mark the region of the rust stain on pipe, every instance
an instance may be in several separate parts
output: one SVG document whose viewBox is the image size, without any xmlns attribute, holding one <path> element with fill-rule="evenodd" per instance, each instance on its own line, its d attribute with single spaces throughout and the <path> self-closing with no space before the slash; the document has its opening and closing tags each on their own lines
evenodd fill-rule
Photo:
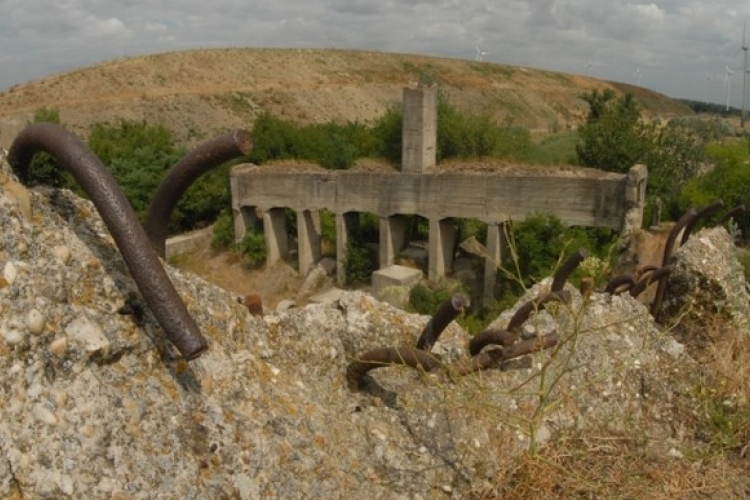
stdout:
<svg viewBox="0 0 750 500">
<path fill-rule="evenodd" d="M 565 283 L 569 277 L 582 261 L 585 259 L 586 255 L 585 249 L 580 248 L 568 257 L 560 267 L 554 277 L 551 287 L 551 292 L 562 292 Z"/>
<path fill-rule="evenodd" d="M 195 359 L 208 348 L 206 341 L 163 268 L 131 206 L 110 173 L 81 140 L 58 125 L 41 123 L 28 126 L 15 139 L 9 151 L 8 160 L 15 172 L 23 181 L 27 180 L 31 160 L 37 152 L 43 151 L 55 157 L 73 176 L 90 198 L 109 230 L 146 302 L 169 339 L 186 359 Z"/>
<path fill-rule="evenodd" d="M 685 227 L 681 241 L 682 246 L 686 243 L 698 222 L 702 219 L 708 217 L 712 213 L 716 211 L 724 205 L 723 200 L 719 199 L 704 207 L 696 213 L 696 214 Z"/>
<path fill-rule="evenodd" d="M 470 300 L 468 296 L 460 294 L 455 294 L 442 304 L 426 325 L 417 342 L 416 348 L 422 350 L 429 352 L 444 330 L 459 314 L 467 309 L 470 305 Z"/>
<path fill-rule="evenodd" d="M 692 207 L 676 222 L 669 234 L 665 245 L 662 263 L 662 267 L 667 267 L 671 258 L 674 248 L 675 241 L 681 230 L 689 225 L 697 215 L 697 211 Z M 651 314 L 657 321 L 666 288 L 666 279 L 659 279 L 654 300 L 651 306 Z"/>
<path fill-rule="evenodd" d="M 165 243 L 168 231 L 169 220 L 176 205 L 183 194 L 200 176 L 230 160 L 249 154 L 252 149 L 252 143 L 250 135 L 242 130 L 234 130 L 203 144 L 189 153 L 170 169 L 156 190 L 147 210 L 144 226 L 147 235 L 157 253 L 160 257 L 165 258 Z"/>
</svg>

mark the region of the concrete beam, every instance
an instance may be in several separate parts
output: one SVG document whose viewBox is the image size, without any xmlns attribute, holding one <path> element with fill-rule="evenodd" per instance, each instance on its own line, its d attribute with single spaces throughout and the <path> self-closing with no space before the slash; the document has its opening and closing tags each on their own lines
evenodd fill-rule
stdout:
<svg viewBox="0 0 750 500">
<path fill-rule="evenodd" d="M 304 276 L 309 273 L 320 259 L 322 254 L 321 249 L 321 236 L 320 213 L 318 210 L 306 210 L 297 212 L 298 245 L 299 273 Z"/>
<path fill-rule="evenodd" d="M 405 236 L 406 228 L 406 218 L 401 215 L 395 215 L 393 216 L 380 218 L 379 233 L 379 268 L 382 269 L 395 264 L 395 258 L 405 245 L 406 240 Z"/>
<path fill-rule="evenodd" d="M 435 219 L 429 219 L 429 241 L 428 245 L 429 261 L 428 267 L 429 273 L 429 279 L 434 280 L 445 275 L 452 270 L 453 260 L 453 253 L 457 231 L 453 219 L 448 218 L 439 220 Z"/>
</svg>

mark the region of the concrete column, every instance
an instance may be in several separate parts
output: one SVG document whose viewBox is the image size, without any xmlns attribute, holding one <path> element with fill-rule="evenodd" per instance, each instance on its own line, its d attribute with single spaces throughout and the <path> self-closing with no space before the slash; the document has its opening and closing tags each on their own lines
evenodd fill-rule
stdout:
<svg viewBox="0 0 750 500">
<path fill-rule="evenodd" d="M 486 245 L 487 255 L 485 256 L 483 298 L 484 305 L 489 305 L 494 299 L 494 289 L 497 282 L 498 270 L 502 263 L 503 256 L 507 247 L 507 236 L 506 231 L 509 227 L 504 223 L 499 224 L 487 224 L 487 238 Z"/>
<path fill-rule="evenodd" d="M 632 167 L 629 171 L 626 178 L 625 192 L 626 208 L 623 218 L 621 230 L 621 236 L 628 236 L 631 232 L 641 229 L 643 222 L 643 213 L 646 202 L 645 196 L 648 174 L 647 165 L 639 164 Z"/>
<path fill-rule="evenodd" d="M 243 206 L 233 210 L 233 225 L 235 238 L 235 242 L 241 241 L 247 231 L 248 228 L 262 228 L 262 220 L 257 214 L 256 207 L 251 207 Z"/>
<path fill-rule="evenodd" d="M 395 258 L 403 248 L 405 243 L 406 223 L 405 217 L 401 215 L 396 215 L 388 217 L 381 217 L 379 227 L 379 268 L 382 269 L 395 264 Z"/>
<path fill-rule="evenodd" d="M 436 165 L 437 126 L 437 87 L 420 87 L 415 89 L 403 88 L 403 116 L 402 139 L 402 152 L 401 171 L 406 172 L 420 173 Z"/>
<path fill-rule="evenodd" d="M 267 256 L 266 262 L 267 266 L 273 265 L 287 255 L 289 251 L 289 243 L 286 229 L 285 208 L 273 208 L 263 212 L 263 219 L 265 242 L 266 242 Z"/>
<path fill-rule="evenodd" d="M 321 236 L 320 213 L 318 210 L 304 210 L 297 213 L 299 273 L 304 276 L 310 272 L 321 257 Z"/>
<path fill-rule="evenodd" d="M 453 253 L 456 235 L 456 228 L 452 218 L 448 218 L 439 220 L 431 218 L 429 221 L 429 262 L 428 267 L 430 280 L 445 276 L 452 269 L 453 259 Z"/>
<path fill-rule="evenodd" d="M 354 212 L 342 213 L 335 213 L 336 239 L 337 283 L 340 287 L 345 285 L 346 277 L 345 273 L 346 251 L 351 231 L 358 219 L 358 213 Z"/>
</svg>

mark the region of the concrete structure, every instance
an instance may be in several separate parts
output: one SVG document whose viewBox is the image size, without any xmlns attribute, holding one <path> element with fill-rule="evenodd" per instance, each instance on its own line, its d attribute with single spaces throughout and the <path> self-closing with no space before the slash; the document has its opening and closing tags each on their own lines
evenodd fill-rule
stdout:
<svg viewBox="0 0 750 500">
<path fill-rule="evenodd" d="M 437 87 L 433 86 L 429 87 L 421 86 L 413 89 L 409 88 L 404 89 L 403 96 L 402 161 L 401 169 L 405 172 L 416 173 L 423 172 L 436 165 L 437 129 Z"/>
<path fill-rule="evenodd" d="M 360 212 L 370 212 L 380 216 L 380 268 L 394 265 L 396 255 L 406 245 L 403 215 L 416 214 L 429 219 L 429 277 L 433 279 L 451 272 L 455 232 L 452 218 L 474 218 L 488 223 L 487 259 L 485 291 L 492 291 L 496 277 L 496 264 L 501 261 L 505 238 L 503 224 L 539 212 L 555 213 L 566 225 L 609 227 L 626 233 L 641 226 L 645 197 L 647 171 L 644 165 L 637 165 L 627 174 L 606 173 L 598 170 L 548 167 L 507 167 L 501 170 L 481 172 L 474 168 L 456 166 L 454 171 L 432 170 L 424 173 L 386 172 L 329 171 L 310 165 L 306 170 L 299 165 L 292 171 L 281 168 L 240 165 L 233 168 L 231 174 L 232 200 L 235 217 L 235 234 L 238 239 L 243 236 L 247 226 L 262 221 L 268 249 L 268 265 L 272 264 L 290 252 L 284 211 L 287 207 L 297 213 L 299 268 L 305 274 L 320 256 L 319 210 L 328 209 L 336 214 L 336 252 L 339 264 L 343 262 L 352 225 Z M 338 280 L 343 283 L 343 266 L 338 265 Z"/>
<path fill-rule="evenodd" d="M 506 241 L 504 223 L 539 212 L 554 213 L 567 225 L 610 227 L 626 233 L 641 226 L 645 197 L 647 171 L 645 166 L 637 165 L 626 175 L 587 169 L 518 166 L 493 169 L 483 165 L 455 165 L 451 171 L 442 171 L 435 167 L 437 135 L 437 88 L 421 86 L 403 90 L 403 139 L 401 172 L 328 171 L 312 165 L 297 165 L 291 169 L 238 165 L 231 170 L 231 183 L 236 239 L 241 239 L 248 226 L 263 226 L 267 247 L 267 264 L 271 265 L 289 254 L 290 244 L 286 227 L 286 208 L 297 213 L 297 243 L 299 272 L 306 275 L 320 258 L 320 210 L 327 209 L 335 212 L 337 271 L 337 283 L 344 284 L 346 248 L 359 213 L 370 212 L 380 216 L 379 267 L 385 270 L 395 264 L 395 258 L 407 243 L 404 215 L 419 215 L 429 220 L 428 273 L 431 280 L 451 272 L 455 248 L 456 228 L 453 218 L 480 219 L 488 224 L 487 254 L 485 258 L 485 300 L 491 298 Z"/>
<path fill-rule="evenodd" d="M 376 294 L 386 288 L 396 286 L 405 286 L 411 288 L 422 280 L 423 275 L 420 270 L 408 267 L 397 265 L 392 265 L 385 268 L 380 269 L 374 272 L 372 276 L 372 282 L 373 292 Z"/>
</svg>

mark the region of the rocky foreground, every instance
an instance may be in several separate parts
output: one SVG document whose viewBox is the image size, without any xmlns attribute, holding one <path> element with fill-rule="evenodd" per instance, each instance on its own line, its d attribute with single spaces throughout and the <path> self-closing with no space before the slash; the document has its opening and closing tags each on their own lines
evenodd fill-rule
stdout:
<svg viewBox="0 0 750 500">
<path fill-rule="evenodd" d="M 93 205 L 67 191 L 23 188 L 13 176 L 1 152 L 0 164 L 0 498 L 352 498 L 411 498 L 458 497 L 487 490 L 522 451 L 543 446 L 564 432 L 592 429 L 604 436 L 636 429 L 649 437 L 643 451 L 680 459 L 685 432 L 674 408 L 690 404 L 690 389 L 698 368 L 681 344 L 655 324 L 646 307 L 629 296 L 594 293 L 586 301 L 571 287 L 572 305 L 553 308 L 531 319 L 525 330 L 530 336 L 556 330 L 563 340 L 558 346 L 476 374 L 454 377 L 397 366 L 372 370 L 358 391 L 347 386 L 346 367 L 356 356 L 373 348 L 414 342 L 429 318 L 402 311 L 361 292 L 345 292 L 338 301 L 254 317 L 227 292 L 193 276 L 167 266 L 168 273 L 209 342 L 209 351 L 195 361 L 185 362 L 177 354 L 138 295 L 137 288 Z M 695 248 L 696 266 L 683 265 L 682 273 L 708 272 L 696 285 L 717 293 L 727 289 L 739 299 L 721 299 L 747 318 L 745 283 L 727 232 L 720 228 L 698 233 L 683 249 Z M 468 335 L 452 322 L 433 351 L 449 361 L 467 356 Z M 697 307 L 714 299 L 703 294 L 694 303 Z M 506 312 L 494 323 L 502 328 L 510 317 Z M 685 280 L 680 297 L 690 296 L 689 280 Z"/>
</svg>

